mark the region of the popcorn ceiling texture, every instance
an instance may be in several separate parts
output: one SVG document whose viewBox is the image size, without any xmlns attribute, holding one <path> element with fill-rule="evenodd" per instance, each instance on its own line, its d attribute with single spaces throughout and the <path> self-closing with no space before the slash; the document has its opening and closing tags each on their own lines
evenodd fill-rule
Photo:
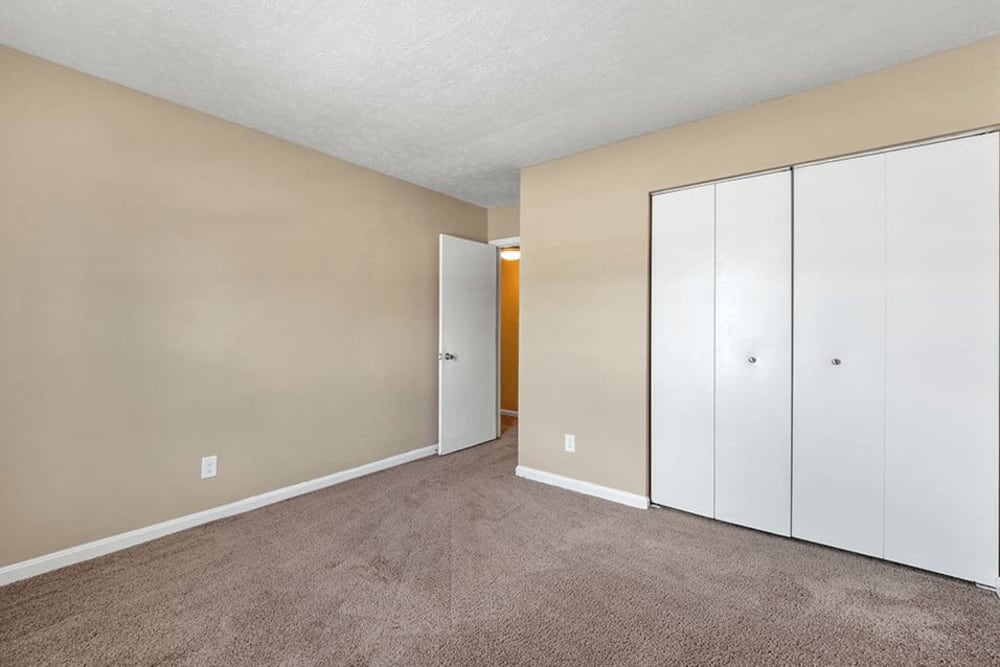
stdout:
<svg viewBox="0 0 1000 667">
<path fill-rule="evenodd" d="M 991 36 L 1000 30 L 1000 3 L 995 0 L 722 0 L 551 0 L 378 2 L 373 0 L 49 0 L 4 0 L 0 5 L 0 43 L 483 206 L 501 206 L 518 200 L 519 168 L 854 76 Z"/>
</svg>

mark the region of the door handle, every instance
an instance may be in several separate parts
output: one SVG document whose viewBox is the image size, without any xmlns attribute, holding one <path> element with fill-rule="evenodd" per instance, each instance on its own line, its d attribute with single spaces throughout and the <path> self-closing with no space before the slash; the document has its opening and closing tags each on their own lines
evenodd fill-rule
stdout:
<svg viewBox="0 0 1000 667">
<path fill-rule="evenodd" d="M 748 363 L 753 364 L 755 364 L 757 362 L 757 358 L 755 356 L 751 356 L 747 358 Z"/>
<path fill-rule="evenodd" d="M 451 353 L 446 352 L 444 353 L 440 353 L 439 356 L 439 360 L 449 361 L 450 360 L 455 360 L 456 356 L 455 355 Z"/>
<path fill-rule="evenodd" d="M 842 364 L 842 360 L 838 358 L 834 358 L 831 360 L 831 364 L 835 366 L 838 366 Z"/>
</svg>

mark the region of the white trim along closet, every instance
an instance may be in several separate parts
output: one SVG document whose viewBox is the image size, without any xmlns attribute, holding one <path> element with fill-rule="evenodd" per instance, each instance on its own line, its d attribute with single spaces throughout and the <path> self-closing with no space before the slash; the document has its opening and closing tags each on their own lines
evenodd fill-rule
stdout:
<svg viewBox="0 0 1000 667">
<path fill-rule="evenodd" d="M 652 196 L 651 345 L 651 494 L 653 503 L 761 530 L 862 553 L 995 587 L 998 583 L 1000 366 L 1000 145 L 996 131 L 658 193 Z"/>
</svg>

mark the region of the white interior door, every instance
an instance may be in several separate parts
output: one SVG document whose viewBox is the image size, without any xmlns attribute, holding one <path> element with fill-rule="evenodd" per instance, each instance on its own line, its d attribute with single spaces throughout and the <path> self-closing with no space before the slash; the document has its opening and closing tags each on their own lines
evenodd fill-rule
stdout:
<svg viewBox="0 0 1000 667">
<path fill-rule="evenodd" d="M 998 303 L 1000 167 L 997 133 L 892 152 L 887 155 L 887 232 L 885 558 L 994 586 L 998 575 L 998 379 Z"/>
<path fill-rule="evenodd" d="M 707 185 L 656 195 L 652 200 L 651 361 L 651 496 L 654 503 L 710 517 L 714 516 L 714 317 L 715 267 L 714 263 L 715 185 Z"/>
<path fill-rule="evenodd" d="M 794 375 L 792 536 L 877 557 L 883 556 L 884 349 L 885 287 L 885 154 L 880 154 L 795 169 L 794 302 Z"/>
<path fill-rule="evenodd" d="M 494 439 L 499 435 L 498 373 L 498 346 L 497 247 L 441 234 L 439 262 L 439 454 L 446 454 Z"/>
<path fill-rule="evenodd" d="M 791 487 L 791 230 L 791 172 L 787 170 L 716 184 L 715 421 L 715 515 L 718 519 L 784 535 L 790 535 Z"/>
</svg>

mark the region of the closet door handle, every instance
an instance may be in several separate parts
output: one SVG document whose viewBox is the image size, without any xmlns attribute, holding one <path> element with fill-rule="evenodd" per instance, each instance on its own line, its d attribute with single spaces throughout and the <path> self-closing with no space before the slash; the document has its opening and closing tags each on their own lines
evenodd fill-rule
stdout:
<svg viewBox="0 0 1000 667">
<path fill-rule="evenodd" d="M 842 360 L 838 358 L 834 358 L 831 360 L 831 364 L 835 366 L 838 366 L 842 364 Z"/>
<path fill-rule="evenodd" d="M 751 356 L 747 358 L 748 363 L 753 364 L 754 364 L 757 362 L 757 358 L 753 356 Z"/>
</svg>

